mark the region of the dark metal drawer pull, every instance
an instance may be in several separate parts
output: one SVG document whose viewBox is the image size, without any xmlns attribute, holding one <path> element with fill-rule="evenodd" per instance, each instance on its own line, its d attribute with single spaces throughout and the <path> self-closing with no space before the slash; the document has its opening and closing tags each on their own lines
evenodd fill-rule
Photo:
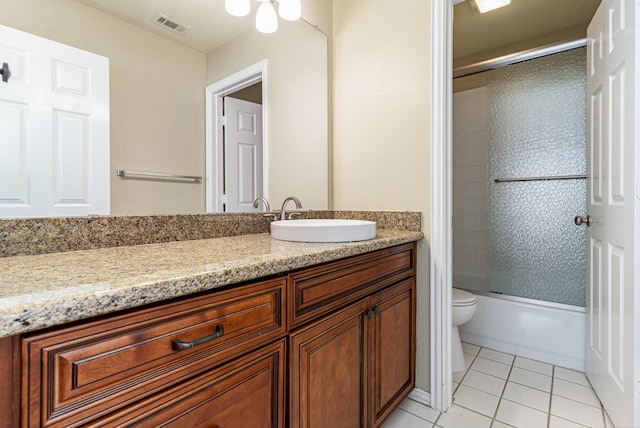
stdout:
<svg viewBox="0 0 640 428">
<path fill-rule="evenodd" d="M 205 337 L 189 342 L 183 342 L 175 338 L 172 342 L 172 349 L 176 351 L 188 349 L 207 342 L 216 339 L 224 335 L 224 326 L 220 324 L 216 326 L 215 333 Z"/>
</svg>

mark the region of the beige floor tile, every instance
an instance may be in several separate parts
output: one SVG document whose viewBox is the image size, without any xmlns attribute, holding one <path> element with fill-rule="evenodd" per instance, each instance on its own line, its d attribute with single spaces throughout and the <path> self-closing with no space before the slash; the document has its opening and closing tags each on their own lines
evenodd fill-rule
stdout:
<svg viewBox="0 0 640 428">
<path fill-rule="evenodd" d="M 539 373 L 533 372 L 519 368 L 515 367 L 511 371 L 509 381 L 514 382 L 537 389 L 547 392 L 551 392 L 551 386 L 552 378 L 548 376 L 543 375 Z"/>
<path fill-rule="evenodd" d="M 382 426 L 382 428 L 432 428 L 433 424 L 401 409 L 397 409 L 392 413 Z"/>
<path fill-rule="evenodd" d="M 591 387 L 591 386 L 585 374 L 584 373 L 556 366 L 554 370 L 554 377 L 580 384 L 586 386 Z"/>
<path fill-rule="evenodd" d="M 512 382 L 508 382 L 504 391 L 503 398 L 548 413 L 550 401 L 550 394 L 543 391 Z"/>
<path fill-rule="evenodd" d="M 469 409 L 490 417 L 494 416 L 500 398 L 499 397 L 477 389 L 472 388 L 462 384 L 454 396 L 454 403 L 458 405 Z"/>
<path fill-rule="evenodd" d="M 547 423 L 548 414 L 531 408 L 526 406 L 503 399 L 500 403 L 496 417 L 496 420 L 500 421 L 518 428 L 537 428 L 546 427 Z"/>
<path fill-rule="evenodd" d="M 491 428 L 512 428 L 512 426 L 505 424 L 501 422 L 497 421 L 494 420 L 491 426 Z"/>
<path fill-rule="evenodd" d="M 506 379 L 508 376 L 511 369 L 509 365 L 490 360 L 481 357 L 477 357 L 471 367 L 473 369 L 480 372 L 501 378 Z"/>
<path fill-rule="evenodd" d="M 549 424 L 549 428 L 583 428 L 586 426 L 578 424 L 577 423 L 560 418 L 554 415 L 550 415 Z"/>
<path fill-rule="evenodd" d="M 495 376 L 493 376 L 470 369 L 462 381 L 462 384 L 484 391 L 497 396 L 501 395 L 505 386 L 506 380 Z"/>
<path fill-rule="evenodd" d="M 591 427 L 601 428 L 604 424 L 604 418 L 602 410 L 582 403 L 554 395 L 551 402 L 551 414 L 567 420 Z"/>
<path fill-rule="evenodd" d="M 512 365 L 514 360 L 514 355 L 501 352 L 493 350 L 486 348 L 482 348 L 478 354 L 478 356 L 495 361 L 505 364 Z"/>
<path fill-rule="evenodd" d="M 437 420 L 436 425 L 442 428 L 489 428 L 491 424 L 491 419 L 488 417 L 454 404 L 452 407 Z"/>
<path fill-rule="evenodd" d="M 583 385 L 567 381 L 556 377 L 553 382 L 553 394 L 557 395 L 587 404 L 596 407 L 601 408 L 601 404 L 597 396 L 591 387 L 583 386 Z"/>
<path fill-rule="evenodd" d="M 514 363 L 514 367 L 518 367 L 524 369 L 542 374 L 549 376 L 552 376 L 553 370 L 553 365 L 521 357 L 516 357 Z"/>
<path fill-rule="evenodd" d="M 468 369 L 471 365 L 476 357 L 476 355 L 465 353 L 463 353 L 465 361 L 465 367 Z"/>
</svg>

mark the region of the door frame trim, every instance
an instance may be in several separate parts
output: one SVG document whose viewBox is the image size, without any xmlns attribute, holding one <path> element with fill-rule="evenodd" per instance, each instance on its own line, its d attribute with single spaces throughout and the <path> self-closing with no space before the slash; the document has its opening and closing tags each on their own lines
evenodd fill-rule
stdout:
<svg viewBox="0 0 640 428">
<path fill-rule="evenodd" d="M 452 320 L 451 315 L 452 295 L 452 184 L 451 180 L 452 156 L 452 111 L 452 43 L 453 5 L 461 0 L 431 1 L 431 26 L 432 30 L 431 59 L 432 63 L 431 84 L 431 129 L 430 134 L 431 152 L 430 250 L 430 349 L 431 407 L 439 411 L 445 411 L 452 405 L 452 381 L 451 342 Z"/>
<path fill-rule="evenodd" d="M 234 73 L 206 87 L 205 91 L 206 103 L 206 140 L 205 144 L 206 172 L 205 184 L 206 188 L 206 213 L 223 212 L 223 202 L 222 198 L 224 178 L 223 173 L 223 147 L 224 143 L 222 115 L 223 109 L 223 98 L 227 95 L 262 81 L 262 108 L 263 130 L 263 196 L 268 199 L 268 179 L 269 175 L 268 162 L 269 145 L 268 118 L 269 106 L 268 102 L 267 77 L 268 59 L 264 59 L 256 63 Z"/>
</svg>

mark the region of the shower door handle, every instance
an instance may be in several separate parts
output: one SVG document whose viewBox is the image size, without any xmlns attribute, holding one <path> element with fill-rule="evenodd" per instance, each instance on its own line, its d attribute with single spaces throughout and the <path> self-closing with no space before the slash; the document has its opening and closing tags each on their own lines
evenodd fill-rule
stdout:
<svg viewBox="0 0 640 428">
<path fill-rule="evenodd" d="M 585 218 L 578 216 L 575 217 L 574 220 L 575 225 L 580 226 L 584 223 L 587 227 L 590 226 L 590 217 L 588 214 Z"/>
</svg>

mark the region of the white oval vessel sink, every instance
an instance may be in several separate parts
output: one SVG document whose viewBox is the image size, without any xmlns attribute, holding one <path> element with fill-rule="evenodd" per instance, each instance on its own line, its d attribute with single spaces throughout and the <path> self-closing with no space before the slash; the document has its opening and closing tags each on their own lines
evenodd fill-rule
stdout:
<svg viewBox="0 0 640 428">
<path fill-rule="evenodd" d="M 369 240 L 375 238 L 376 234 L 376 222 L 372 221 L 339 219 L 301 219 L 299 220 L 281 220 L 271 222 L 271 235 L 274 239 L 301 242 L 349 242 Z"/>
</svg>

